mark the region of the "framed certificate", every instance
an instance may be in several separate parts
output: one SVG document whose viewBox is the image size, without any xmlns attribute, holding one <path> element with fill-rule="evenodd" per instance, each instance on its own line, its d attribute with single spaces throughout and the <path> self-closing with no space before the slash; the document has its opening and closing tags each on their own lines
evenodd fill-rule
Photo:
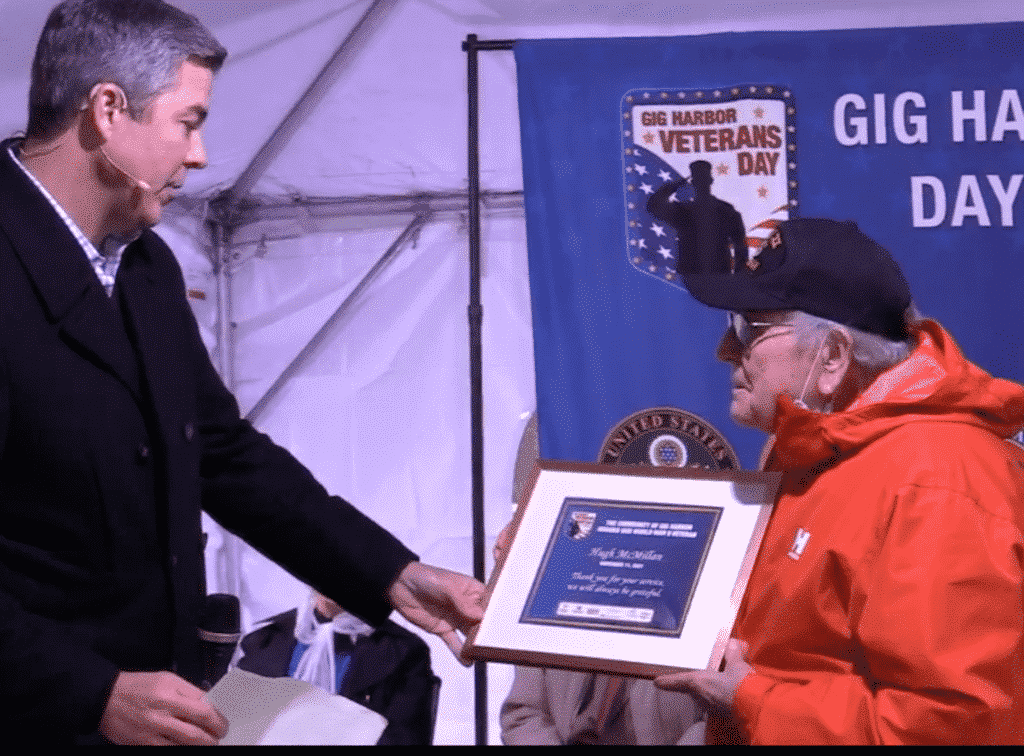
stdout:
<svg viewBox="0 0 1024 756">
<path fill-rule="evenodd" d="M 513 522 L 514 538 L 490 580 L 485 615 L 463 652 L 471 659 L 594 671 L 650 678 L 682 669 L 718 669 L 765 528 L 780 477 L 778 473 L 714 472 L 690 468 L 628 467 L 540 460 Z"/>
</svg>

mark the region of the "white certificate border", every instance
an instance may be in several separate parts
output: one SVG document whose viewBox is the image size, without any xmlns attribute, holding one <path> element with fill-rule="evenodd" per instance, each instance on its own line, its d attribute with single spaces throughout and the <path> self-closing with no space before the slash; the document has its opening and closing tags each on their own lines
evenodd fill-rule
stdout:
<svg viewBox="0 0 1024 756">
<path fill-rule="evenodd" d="M 470 658 L 628 674 L 651 677 L 672 669 L 718 669 L 769 514 L 779 480 L 778 474 L 743 472 L 709 472 L 660 468 L 631 468 L 541 460 L 534 472 L 535 483 L 516 514 L 514 539 L 488 588 L 488 604 L 484 617 L 469 642 L 466 654 Z M 564 502 L 569 497 L 644 503 L 715 506 L 723 510 L 680 636 L 639 635 L 612 630 L 526 623 L 519 620 Z"/>
</svg>

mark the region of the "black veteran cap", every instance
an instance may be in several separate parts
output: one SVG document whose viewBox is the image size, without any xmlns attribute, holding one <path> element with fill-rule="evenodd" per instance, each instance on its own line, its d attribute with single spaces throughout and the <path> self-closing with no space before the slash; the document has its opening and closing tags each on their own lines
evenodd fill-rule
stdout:
<svg viewBox="0 0 1024 756">
<path fill-rule="evenodd" d="M 697 300 L 712 307 L 735 311 L 797 310 L 893 340 L 904 340 L 909 338 L 903 315 L 911 302 L 909 287 L 899 267 L 886 250 L 861 232 L 855 222 L 816 218 L 802 218 L 782 222 L 766 240 L 759 251 L 734 273 L 696 273 L 683 275 L 684 285 Z"/>
</svg>

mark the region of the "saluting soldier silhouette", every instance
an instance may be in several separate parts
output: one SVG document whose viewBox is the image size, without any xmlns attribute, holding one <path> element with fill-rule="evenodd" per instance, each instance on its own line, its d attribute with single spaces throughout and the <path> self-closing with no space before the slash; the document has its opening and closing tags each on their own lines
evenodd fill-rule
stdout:
<svg viewBox="0 0 1024 756">
<path fill-rule="evenodd" d="M 748 255 L 745 227 L 741 214 L 731 204 L 712 195 L 710 190 L 713 182 L 711 164 L 702 159 L 690 163 L 691 178 L 667 183 L 649 198 L 647 209 L 653 216 L 667 223 L 676 229 L 679 241 L 676 264 L 678 274 L 701 273 L 728 273 L 747 263 Z M 692 184 L 694 198 L 690 201 L 671 201 L 672 194 L 688 182 Z"/>
</svg>

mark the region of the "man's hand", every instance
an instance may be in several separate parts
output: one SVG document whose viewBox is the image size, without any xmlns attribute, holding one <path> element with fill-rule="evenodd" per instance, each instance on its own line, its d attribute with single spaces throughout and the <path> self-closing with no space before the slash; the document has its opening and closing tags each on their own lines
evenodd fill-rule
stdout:
<svg viewBox="0 0 1024 756">
<path fill-rule="evenodd" d="M 724 713 L 731 713 L 736 692 L 741 682 L 754 669 L 744 660 L 749 647 L 746 643 L 735 639 L 730 639 L 725 650 L 725 672 L 692 671 L 660 676 L 654 679 L 655 685 L 661 688 L 695 693 L 708 702 L 710 706 Z"/>
<path fill-rule="evenodd" d="M 496 539 L 493 549 L 493 556 L 496 564 L 500 563 L 504 558 L 510 548 L 513 534 L 511 521 L 502 529 Z"/>
<path fill-rule="evenodd" d="M 121 672 L 116 679 L 99 725 L 99 732 L 113 743 L 131 745 L 216 745 L 228 732 L 228 721 L 206 700 L 204 692 L 171 672 Z"/>
<path fill-rule="evenodd" d="M 460 658 L 463 642 L 456 631 L 460 631 L 465 634 L 480 621 L 483 615 L 482 601 L 485 588 L 483 584 L 465 575 L 413 561 L 407 565 L 392 584 L 389 590 L 389 598 L 393 606 L 408 620 L 423 629 L 441 637 L 453 653 L 464 664 L 468 664 Z"/>
</svg>

